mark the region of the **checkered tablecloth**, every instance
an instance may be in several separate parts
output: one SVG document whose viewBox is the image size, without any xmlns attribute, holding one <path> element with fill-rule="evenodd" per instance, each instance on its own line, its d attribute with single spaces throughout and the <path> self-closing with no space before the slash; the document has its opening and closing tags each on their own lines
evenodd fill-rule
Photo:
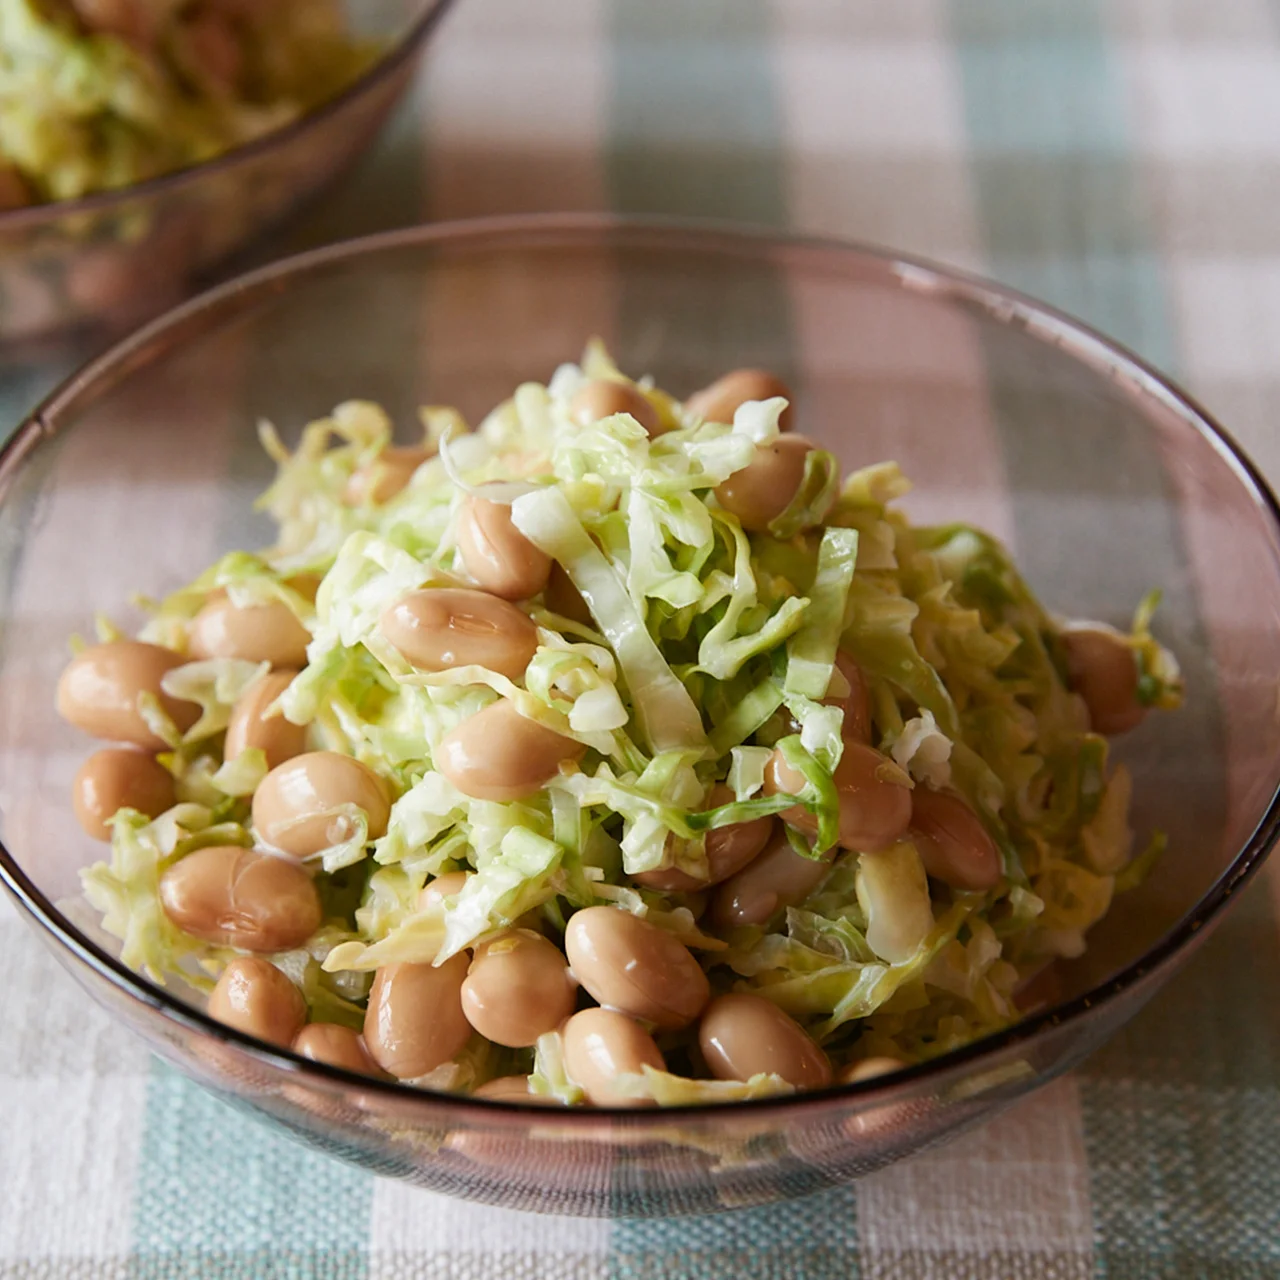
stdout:
<svg viewBox="0 0 1280 1280">
<path fill-rule="evenodd" d="M 1173 372 L 1220 415 L 1274 479 L 1280 479 L 1280 0 L 551 0 L 460 0 L 425 65 L 414 96 L 350 184 L 267 250 L 271 254 L 406 221 L 532 210 L 595 209 L 708 215 L 882 242 L 988 273 L 1074 311 Z M 1256 882 L 1193 964 L 1121 1037 L 1083 1069 L 979 1132 L 848 1188 L 773 1208 L 681 1221 L 638 1223 L 537 1218 L 463 1204 L 354 1171 L 279 1138 L 185 1083 L 88 1003 L 6 906 L 0 913 L 0 1277 L 491 1278 L 788 1277 L 1102 1278 L 1280 1277 L 1280 863 Z M 67 352 L 26 366 L 0 356 L 0 405 L 9 426 L 67 366 Z"/>
</svg>

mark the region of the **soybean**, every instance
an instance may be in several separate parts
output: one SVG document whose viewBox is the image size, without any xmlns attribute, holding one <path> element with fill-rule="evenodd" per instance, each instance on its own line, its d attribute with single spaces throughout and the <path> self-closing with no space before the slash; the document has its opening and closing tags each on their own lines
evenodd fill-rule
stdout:
<svg viewBox="0 0 1280 1280">
<path fill-rule="evenodd" d="M 261 952 L 278 952 L 302 945 L 320 926 L 322 915 L 321 901 L 311 877 L 296 862 L 234 846 L 210 846 L 194 851 L 166 869 L 159 881 L 159 895 L 165 915 L 182 931 L 214 944 Z"/>
<path fill-rule="evenodd" d="M 181 732 L 193 726 L 201 711 L 197 704 L 168 697 L 161 690 L 161 680 L 167 672 L 183 663 L 183 657 L 172 650 L 140 641 L 118 640 L 87 647 L 74 657 L 63 671 L 57 687 L 56 702 L 58 713 L 67 721 L 91 735 L 108 741 L 127 742 L 153 751 L 166 749 L 167 743 L 150 729 L 138 708 L 140 695 L 153 694 Z"/>
<path fill-rule="evenodd" d="M 247 956 L 234 958 L 222 972 L 208 1002 L 209 1016 L 236 1030 L 282 1048 L 290 1047 L 306 1020 L 306 1006 L 301 992 L 277 967 L 258 957 Z"/>
<path fill-rule="evenodd" d="M 871 852 L 889 847 L 903 835 L 911 821 L 912 793 L 898 768 L 881 753 L 864 744 L 846 741 L 841 758 L 833 777 L 839 801 L 839 844 L 846 849 Z M 776 751 L 765 769 L 765 794 L 798 794 L 806 784 L 802 774 L 787 764 L 780 751 Z M 807 810 L 798 806 L 782 813 L 784 821 L 812 837 L 817 831 L 817 819 Z"/>
<path fill-rule="evenodd" d="M 435 767 L 463 793 L 478 800 L 513 801 L 538 792 L 565 764 L 581 758 L 585 746 L 521 715 L 512 702 L 504 699 L 488 706 L 455 727 L 441 739 L 434 756 Z"/>
<path fill-rule="evenodd" d="M 463 1011 L 468 1021 L 485 1038 L 497 1044 L 516 1048 L 532 1046 L 542 1034 L 555 1030 L 574 1010 L 576 991 L 563 954 L 549 939 L 527 929 L 513 929 L 477 947 L 461 992 Z"/>
<path fill-rule="evenodd" d="M 553 562 L 544 595 L 544 599 L 547 609 L 565 618 L 585 626 L 594 628 L 596 624 L 585 600 L 559 562 Z"/>
<path fill-rule="evenodd" d="M 263 604 L 237 605 L 225 592 L 216 592 L 189 623 L 189 645 L 192 656 L 199 659 L 226 658 L 255 662 L 268 662 L 274 667 L 298 668 L 305 665 L 310 634 L 286 603 L 277 599 Z"/>
<path fill-rule="evenodd" d="M 958 796 L 917 785 L 913 792 L 910 834 L 928 875 L 960 890 L 985 890 L 994 887 L 1001 875 L 1001 859 L 995 842 L 975 812 Z"/>
<path fill-rule="evenodd" d="M 575 1013 L 565 1024 L 562 1031 L 564 1063 L 569 1078 L 583 1090 L 589 1102 L 596 1106 L 645 1107 L 654 1105 L 650 1099 L 638 1099 L 629 1096 L 619 1088 L 618 1078 L 625 1074 L 640 1074 L 645 1064 L 657 1070 L 665 1070 L 665 1061 L 652 1036 L 630 1017 L 610 1009 L 594 1008 Z"/>
<path fill-rule="evenodd" d="M 842 707 L 844 714 L 842 738 L 866 745 L 871 744 L 872 724 L 869 686 L 859 664 L 850 656 L 842 651 L 837 651 L 834 665 L 848 688 L 847 693 L 833 695 L 829 686 L 827 695 L 823 700 L 825 705 Z"/>
<path fill-rule="evenodd" d="M 464 889 L 470 873 L 459 871 L 439 876 L 427 883 L 420 892 L 417 905 L 420 911 L 442 907 L 446 899 L 455 897 Z"/>
<path fill-rule="evenodd" d="M 174 805 L 175 799 L 174 778 L 152 755 L 133 748 L 105 748 L 91 755 L 80 768 L 73 783 L 72 795 L 75 814 L 85 832 L 95 840 L 110 841 L 113 832 L 108 821 L 122 808 L 131 808 L 153 819 Z"/>
<path fill-rule="evenodd" d="M 826 1055 L 801 1026 L 772 1002 L 757 994 L 735 993 L 717 997 L 706 1007 L 699 1024 L 698 1040 L 702 1055 L 712 1075 L 719 1079 L 745 1081 L 760 1073 L 772 1073 L 800 1089 L 822 1088 L 831 1083 L 832 1071 Z"/>
<path fill-rule="evenodd" d="M 853 1063 L 843 1069 L 839 1077 L 839 1083 L 850 1084 L 860 1083 L 904 1069 L 908 1064 L 889 1056 L 879 1056 L 866 1058 Z"/>
<path fill-rule="evenodd" d="M 513 524 L 510 506 L 472 495 L 464 503 L 458 516 L 456 534 L 459 551 L 466 571 L 483 589 L 503 599 L 513 601 L 529 598 L 541 592 L 547 585 L 552 562 L 548 555 L 528 540 Z"/>
<path fill-rule="evenodd" d="M 722 507 L 737 517 L 746 531 L 763 533 L 788 507 L 799 491 L 804 478 L 807 456 L 816 448 L 810 441 L 795 435 L 781 437 L 757 446 L 753 460 L 714 489 L 716 497 Z"/>
<path fill-rule="evenodd" d="M 745 868 L 721 884 L 713 896 L 710 911 L 711 919 L 721 928 L 763 924 L 780 909 L 801 903 L 815 890 L 830 871 L 831 855 L 815 860 L 796 853 L 791 847 L 785 833 L 777 833 L 766 849 Z"/>
<path fill-rule="evenodd" d="M 1119 632 L 1100 624 L 1081 623 L 1069 626 L 1063 630 L 1061 638 L 1065 649 L 1071 687 L 1083 700 L 1089 713 L 1090 725 L 1095 732 L 1109 736 L 1127 732 L 1142 721 L 1147 711 L 1138 700 L 1139 671 L 1135 654 Z"/>
<path fill-rule="evenodd" d="M 669 867 L 636 874 L 631 878 L 640 884 L 667 892 L 691 892 L 721 883 L 750 863 L 765 847 L 776 825 L 771 817 L 767 816 L 710 830 L 705 835 L 705 853 L 709 874 L 705 880 L 700 880 L 676 867 Z M 712 809 L 733 802 L 734 792 L 724 784 L 716 784 L 709 795 L 706 807 Z"/>
<path fill-rule="evenodd" d="M 293 669 L 283 669 L 266 673 L 251 684 L 232 707 L 224 740 L 224 757 L 228 762 L 236 759 L 245 749 L 254 748 L 264 751 L 269 770 L 303 753 L 306 747 L 307 727 L 293 723 L 280 714 L 266 716 L 266 712 L 290 684 L 297 674 Z"/>
<path fill-rule="evenodd" d="M 295 1038 L 292 1047 L 294 1052 L 305 1058 L 359 1074 L 378 1076 L 383 1074 L 368 1052 L 361 1034 L 350 1027 L 333 1023 L 311 1023 L 302 1029 Z"/>
<path fill-rule="evenodd" d="M 575 977 L 598 1003 L 666 1029 L 679 1029 L 694 1021 L 711 996 L 707 977 L 691 952 L 670 933 L 628 912 L 608 905 L 577 911 L 570 920 L 565 934 L 565 949 Z"/>
<path fill-rule="evenodd" d="M 253 823 L 259 835 L 268 844 L 298 858 L 307 858 L 350 838 L 353 833 L 350 817 L 333 811 L 344 805 L 354 805 L 363 810 L 367 818 L 367 838 L 371 841 L 385 834 L 391 807 L 381 779 L 365 765 L 351 757 L 333 752 L 320 751 L 299 755 L 272 769 L 259 786 L 252 803 Z"/>
<path fill-rule="evenodd" d="M 529 1076 L 505 1076 L 492 1079 L 475 1089 L 472 1096 L 492 1101 L 556 1106 L 560 1104 L 558 1099 L 547 1095 L 534 1094 L 529 1090 Z"/>
<path fill-rule="evenodd" d="M 723 423 L 732 423 L 737 409 L 743 403 L 781 397 L 789 402 L 778 423 L 783 432 L 790 429 L 792 418 L 790 403 L 792 396 L 790 388 L 773 374 L 760 369 L 744 368 L 727 373 L 708 386 L 692 394 L 685 402 L 685 409 L 691 415 L 702 420 Z"/>
<path fill-rule="evenodd" d="M 370 504 L 379 505 L 387 502 L 406 488 L 418 468 L 433 455 L 423 446 L 390 446 L 383 449 L 376 459 L 355 471 L 349 478 L 344 488 L 343 499 L 346 504 L 354 506 Z"/>
<path fill-rule="evenodd" d="M 396 963 L 378 969 L 370 992 L 364 1026 L 364 1038 L 372 1059 L 385 1071 L 400 1079 L 412 1079 L 426 1074 L 455 1057 L 470 1039 L 471 1027 L 463 1014 L 460 990 L 467 973 L 468 956 L 459 952 L 437 967 L 428 963 Z"/>
<path fill-rule="evenodd" d="M 652 437 L 660 432 L 661 418 L 653 403 L 638 389 L 628 384 L 611 380 L 591 380 L 583 384 L 575 393 L 570 402 L 569 411 L 571 419 L 582 426 L 588 426 L 601 419 L 624 413 L 629 415 Z"/>
<path fill-rule="evenodd" d="M 413 667 L 432 673 L 472 664 L 483 666 L 513 680 L 520 680 L 537 649 L 537 630 L 531 619 L 514 605 L 487 592 L 467 589 L 442 588 L 416 591 L 398 600 L 383 613 L 378 626 L 383 636 Z"/>
</svg>

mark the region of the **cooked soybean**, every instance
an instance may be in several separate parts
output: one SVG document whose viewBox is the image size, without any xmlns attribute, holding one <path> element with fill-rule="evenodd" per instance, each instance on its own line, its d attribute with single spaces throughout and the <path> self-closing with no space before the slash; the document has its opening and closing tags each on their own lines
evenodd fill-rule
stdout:
<svg viewBox="0 0 1280 1280">
<path fill-rule="evenodd" d="M 211 1017 L 241 1032 L 280 1047 L 289 1048 L 306 1021 L 306 1005 L 301 992 L 279 968 L 254 955 L 234 958 L 222 972 L 208 1000 L 208 1012 Z"/>
<path fill-rule="evenodd" d="M 800 1089 L 822 1088 L 831 1083 L 832 1071 L 828 1057 L 800 1025 L 769 999 L 750 993 L 732 993 L 717 997 L 707 1006 L 699 1022 L 698 1043 L 710 1073 L 718 1079 L 745 1081 L 760 1073 L 772 1073 Z"/>
<path fill-rule="evenodd" d="M 140 695 L 149 694 L 157 698 L 180 732 L 190 728 L 201 714 L 197 704 L 168 697 L 161 691 L 161 679 L 170 670 L 184 663 L 184 658 L 173 650 L 140 641 L 117 640 L 86 647 L 64 668 L 57 687 L 56 704 L 59 714 L 72 724 L 95 737 L 111 741 L 130 743 L 154 751 L 166 749 L 167 743 L 150 729 L 139 708 Z"/>
<path fill-rule="evenodd" d="M 736 516 L 747 531 L 763 533 L 786 510 L 802 487 L 808 456 L 816 446 L 801 436 L 785 435 L 757 446 L 754 459 L 715 488 L 716 497 L 722 507 Z"/>
<path fill-rule="evenodd" d="M 109 841 L 113 834 L 108 822 L 121 808 L 129 808 L 154 818 L 175 804 L 174 777 L 150 754 L 134 748 L 103 748 L 90 756 L 80 768 L 73 783 L 72 794 L 75 814 L 85 832 L 96 840 Z"/>
<path fill-rule="evenodd" d="M 321 751 L 296 756 L 271 770 L 263 780 L 253 798 L 252 812 L 255 829 L 266 843 L 297 858 L 307 858 L 350 838 L 354 831 L 349 815 L 337 811 L 341 806 L 354 805 L 363 810 L 367 818 L 367 838 L 371 841 L 385 834 L 391 806 L 380 777 L 361 762 L 340 753 Z"/>
<path fill-rule="evenodd" d="M 322 913 L 320 898 L 312 878 L 296 862 L 235 846 L 209 846 L 193 851 L 166 869 L 159 881 L 160 902 L 167 917 L 182 930 L 214 944 L 261 952 L 277 952 L 300 946 L 320 927 Z"/>
<path fill-rule="evenodd" d="M 433 673 L 471 664 L 481 665 L 513 680 L 520 680 L 537 649 L 537 630 L 532 620 L 516 606 L 487 592 L 468 589 L 440 588 L 414 591 L 389 607 L 380 618 L 379 629 L 388 642 L 415 668 Z"/>
<path fill-rule="evenodd" d="M 465 500 L 457 519 L 456 536 L 459 550 L 466 572 L 486 591 L 510 602 L 535 596 L 546 587 L 552 563 L 550 557 L 526 538 L 514 525 L 508 505 L 472 495 Z"/>
<path fill-rule="evenodd" d="M 306 663 L 310 634 L 286 603 L 280 600 L 246 605 L 237 604 L 223 591 L 214 594 L 190 622 L 188 630 L 190 653 L 196 659 L 226 658 L 254 662 L 268 662 L 274 667 L 299 668 Z"/>
<path fill-rule="evenodd" d="M 269 716 L 265 714 L 298 674 L 292 668 L 268 672 L 251 684 L 232 707 L 224 741 L 224 758 L 231 762 L 244 750 L 252 748 L 264 751 L 269 770 L 305 752 L 308 727 L 291 723 L 282 713 Z"/>
<path fill-rule="evenodd" d="M 476 947 L 461 993 L 463 1011 L 470 1024 L 489 1041 L 515 1048 L 532 1046 L 542 1034 L 555 1030 L 573 1011 L 577 992 L 564 955 L 552 941 L 527 929 L 512 929 Z"/>
<path fill-rule="evenodd" d="M 565 950 L 574 975 L 588 993 L 602 1005 L 623 1012 L 664 1029 L 678 1029 L 695 1020 L 711 995 L 707 978 L 694 955 L 674 935 L 629 912 L 609 906 L 583 908 L 571 917 L 565 935 Z"/>
<path fill-rule="evenodd" d="M 370 992 L 364 1025 L 364 1040 L 373 1059 L 382 1069 L 401 1080 L 423 1076 L 456 1056 L 471 1036 L 471 1027 L 462 1011 L 461 987 L 467 973 L 468 956 L 459 952 L 437 967 L 429 963 L 396 963 L 379 968 Z"/>
<path fill-rule="evenodd" d="M 862 743 L 846 741 L 833 777 L 839 801 L 839 844 L 846 849 L 869 852 L 886 848 L 904 835 L 911 820 L 912 792 L 901 770 L 879 751 Z M 798 794 L 806 785 L 803 775 L 788 765 L 780 750 L 775 752 L 765 770 L 765 794 Z M 817 818 L 806 809 L 796 806 L 781 815 L 786 822 L 811 837 L 817 833 Z"/>
<path fill-rule="evenodd" d="M 727 373 L 706 387 L 692 394 L 685 402 L 686 412 L 700 420 L 732 424 L 737 407 L 749 401 L 762 401 L 777 397 L 785 398 L 789 403 L 779 419 L 779 426 L 784 432 L 790 429 L 792 418 L 791 402 L 793 393 L 784 382 L 768 371 L 752 368 L 742 368 Z"/>
<path fill-rule="evenodd" d="M 1135 727 L 1147 713 L 1138 698 L 1139 669 L 1135 654 L 1120 633 L 1102 624 L 1080 623 L 1064 628 L 1061 639 L 1065 649 L 1071 686 L 1082 698 L 1088 710 L 1091 727 L 1095 732 L 1109 736 L 1121 734 Z"/>
<path fill-rule="evenodd" d="M 596 1106 L 645 1107 L 654 1105 L 650 1099 L 635 1099 L 622 1090 L 619 1077 L 640 1073 L 645 1065 L 665 1071 L 665 1061 L 653 1037 L 631 1017 L 611 1009 L 595 1008 L 577 1012 L 565 1024 L 562 1030 L 564 1065 L 569 1078 L 583 1090 L 589 1102 Z"/>
<path fill-rule="evenodd" d="M 556 774 L 562 765 L 580 759 L 586 747 L 520 714 L 513 703 L 505 699 L 495 702 L 456 726 L 442 738 L 434 754 L 434 766 L 463 793 L 475 799 L 511 801 L 536 793 Z"/>
</svg>

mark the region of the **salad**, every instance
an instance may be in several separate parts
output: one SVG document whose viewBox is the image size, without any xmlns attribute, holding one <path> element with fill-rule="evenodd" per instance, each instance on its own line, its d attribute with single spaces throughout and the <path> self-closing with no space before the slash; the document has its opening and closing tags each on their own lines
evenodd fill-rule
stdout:
<svg viewBox="0 0 1280 1280">
<path fill-rule="evenodd" d="M 1155 596 L 1141 602 L 1130 630 L 1057 620 L 1038 603 L 1000 543 L 967 524 L 915 527 L 894 506 L 910 486 L 892 461 L 841 476 L 834 456 L 791 430 L 790 392 L 771 374 L 739 369 L 681 402 L 647 380 L 631 381 L 596 342 L 544 384 L 524 383 L 473 430 L 449 407 L 424 408 L 422 441 L 399 447 L 379 406 L 352 401 L 307 427 L 293 452 L 265 425 L 261 437 L 279 472 L 260 503 L 279 525 L 273 548 L 232 552 L 159 603 L 135 639 L 103 619 L 60 677 L 57 707 L 69 722 L 108 742 L 76 776 L 73 803 L 88 834 L 110 842 L 110 856 L 83 872 L 84 892 L 135 971 L 202 991 L 214 1019 L 315 1060 L 432 1089 L 544 1104 L 635 1106 L 727 1101 L 855 1081 L 930 1058 L 1016 1021 L 1023 988 L 1056 958 L 1076 956 L 1115 895 L 1139 883 L 1164 845 L 1158 832 L 1139 845 L 1128 822 L 1132 777 L 1108 759 L 1108 738 L 1182 699 L 1177 663 L 1150 632 Z"/>
<path fill-rule="evenodd" d="M 0 0 L 0 209 L 75 198 L 94 192 L 123 187 L 211 158 L 295 120 L 338 92 L 366 67 L 372 52 L 352 39 L 334 0 L 7 0 Z"/>
</svg>

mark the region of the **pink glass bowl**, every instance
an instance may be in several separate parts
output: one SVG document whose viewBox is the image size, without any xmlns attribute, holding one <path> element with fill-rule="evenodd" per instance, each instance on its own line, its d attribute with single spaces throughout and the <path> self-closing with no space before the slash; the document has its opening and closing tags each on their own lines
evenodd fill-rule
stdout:
<svg viewBox="0 0 1280 1280">
<path fill-rule="evenodd" d="M 457 1195 L 514 1207 L 584 1214 L 658 1215 L 760 1203 L 858 1177 L 984 1120 L 1079 1062 L 1127 1020 L 1190 956 L 1276 840 L 1280 747 L 1274 680 L 1280 668 L 1280 526 L 1275 501 L 1249 461 L 1200 408 L 1136 358 L 1055 311 L 983 281 L 857 246 L 681 226 L 556 217 L 421 228 L 329 248 L 255 273 L 182 306 L 95 361 L 55 393 L 0 454 L 0 579 L 7 603 L 0 655 L 0 876 L 26 918 L 76 981 L 177 1068 L 236 1105 L 347 1161 Z M 594 333 L 606 338 L 623 366 L 684 394 L 734 365 L 774 368 L 795 387 L 798 423 L 850 466 L 894 456 L 918 483 L 906 506 L 920 520 L 979 520 L 1009 540 L 1041 596 L 1065 613 L 1122 622 L 1149 586 L 1166 590 L 1158 630 L 1183 659 L 1190 695 L 1182 712 L 1149 720 L 1116 747 L 1136 776 L 1136 824 L 1168 830 L 1171 849 L 1143 887 L 1118 899 L 1081 960 L 1061 966 L 1057 999 L 1013 1028 L 888 1079 L 773 1101 L 655 1112 L 561 1111 L 435 1095 L 343 1073 L 245 1039 L 127 970 L 74 905 L 78 869 L 102 853 L 79 832 L 67 802 L 71 777 L 91 745 L 53 715 L 53 692 L 69 632 L 87 630 L 96 609 L 124 621 L 130 592 L 164 593 L 231 547 L 260 545 L 270 534 L 250 504 L 271 473 L 254 435 L 259 418 L 272 418 L 286 439 L 342 398 L 381 399 L 409 435 L 419 403 L 454 403 L 476 416 L 526 378 L 544 378 Z"/>
<path fill-rule="evenodd" d="M 362 0 L 349 6 L 353 31 L 386 50 L 359 78 L 328 103 L 291 124 L 207 162 L 122 189 L 0 213 L 0 342 L 45 338 L 84 326 L 119 328 L 156 314 L 185 296 L 200 276 L 277 224 L 350 167 L 411 82 L 421 51 L 450 0 Z"/>
</svg>

